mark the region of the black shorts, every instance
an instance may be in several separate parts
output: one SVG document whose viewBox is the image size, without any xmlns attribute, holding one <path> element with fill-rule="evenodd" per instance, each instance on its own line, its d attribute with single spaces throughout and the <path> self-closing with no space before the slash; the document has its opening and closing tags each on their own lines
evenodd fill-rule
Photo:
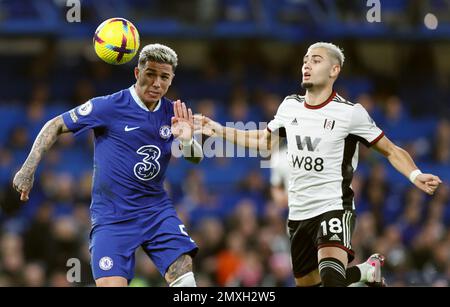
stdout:
<svg viewBox="0 0 450 307">
<path fill-rule="evenodd" d="M 293 271 L 296 278 L 304 276 L 318 268 L 318 250 L 322 247 L 333 246 L 341 248 L 347 252 L 350 263 L 354 258 L 354 252 L 351 246 L 351 239 L 355 224 L 355 212 L 348 210 L 336 210 L 327 212 L 318 216 L 305 220 L 298 221 L 288 220 L 288 227 L 291 246 L 291 252 L 293 267 Z"/>
</svg>

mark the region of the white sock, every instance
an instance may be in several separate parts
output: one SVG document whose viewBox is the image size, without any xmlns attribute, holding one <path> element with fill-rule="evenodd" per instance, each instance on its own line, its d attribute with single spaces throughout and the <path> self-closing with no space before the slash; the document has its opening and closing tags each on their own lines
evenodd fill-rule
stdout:
<svg viewBox="0 0 450 307">
<path fill-rule="evenodd" d="M 193 272 L 189 272 L 179 277 L 168 286 L 172 287 L 196 287 L 196 284 Z"/>
</svg>

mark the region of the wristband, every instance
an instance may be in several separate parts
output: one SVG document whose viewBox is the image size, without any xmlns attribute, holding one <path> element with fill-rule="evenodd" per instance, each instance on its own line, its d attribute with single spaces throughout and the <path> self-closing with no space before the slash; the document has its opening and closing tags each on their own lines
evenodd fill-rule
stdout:
<svg viewBox="0 0 450 307">
<path fill-rule="evenodd" d="M 422 173 L 419 169 L 415 169 L 417 170 L 412 171 L 409 176 L 409 179 L 413 184 L 418 175 L 422 174 Z"/>
</svg>

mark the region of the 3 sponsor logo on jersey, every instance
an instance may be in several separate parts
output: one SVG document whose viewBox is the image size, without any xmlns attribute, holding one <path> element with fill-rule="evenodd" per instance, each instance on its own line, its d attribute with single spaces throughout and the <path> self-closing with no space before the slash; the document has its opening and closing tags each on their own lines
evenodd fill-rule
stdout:
<svg viewBox="0 0 450 307">
<path fill-rule="evenodd" d="M 157 146 L 153 145 L 145 145 L 136 150 L 137 154 L 144 156 L 141 162 L 138 162 L 134 167 L 134 173 L 137 178 L 141 180 L 146 181 L 153 179 L 157 176 L 161 168 L 160 164 L 158 160 L 161 154 L 161 150 Z"/>
</svg>

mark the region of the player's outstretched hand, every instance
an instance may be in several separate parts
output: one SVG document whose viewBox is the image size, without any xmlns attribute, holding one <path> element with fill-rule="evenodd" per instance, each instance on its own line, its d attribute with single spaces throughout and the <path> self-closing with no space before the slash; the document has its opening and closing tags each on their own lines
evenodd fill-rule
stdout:
<svg viewBox="0 0 450 307">
<path fill-rule="evenodd" d="M 174 102 L 174 116 L 171 120 L 171 129 L 173 134 L 175 138 L 177 138 L 181 141 L 188 141 L 192 139 L 194 132 L 194 123 L 192 111 L 191 109 L 186 107 L 185 103 L 178 100 Z"/>
<path fill-rule="evenodd" d="M 426 193 L 430 195 L 433 195 L 435 191 L 442 182 L 441 179 L 437 176 L 430 174 L 419 174 L 414 181 L 414 184 L 420 189 Z"/>
<path fill-rule="evenodd" d="M 203 134 L 209 136 L 217 137 L 221 137 L 223 134 L 223 126 L 207 117 L 200 114 L 195 114 L 194 117 L 194 121 L 195 133 L 198 133 Z"/>
<path fill-rule="evenodd" d="M 20 193 L 20 200 L 23 201 L 28 201 L 29 197 L 29 194 L 32 188 L 34 180 L 34 174 L 30 174 L 25 171 L 25 170 L 22 169 L 18 171 L 14 177 L 13 182 L 13 186 L 16 191 Z"/>
</svg>

